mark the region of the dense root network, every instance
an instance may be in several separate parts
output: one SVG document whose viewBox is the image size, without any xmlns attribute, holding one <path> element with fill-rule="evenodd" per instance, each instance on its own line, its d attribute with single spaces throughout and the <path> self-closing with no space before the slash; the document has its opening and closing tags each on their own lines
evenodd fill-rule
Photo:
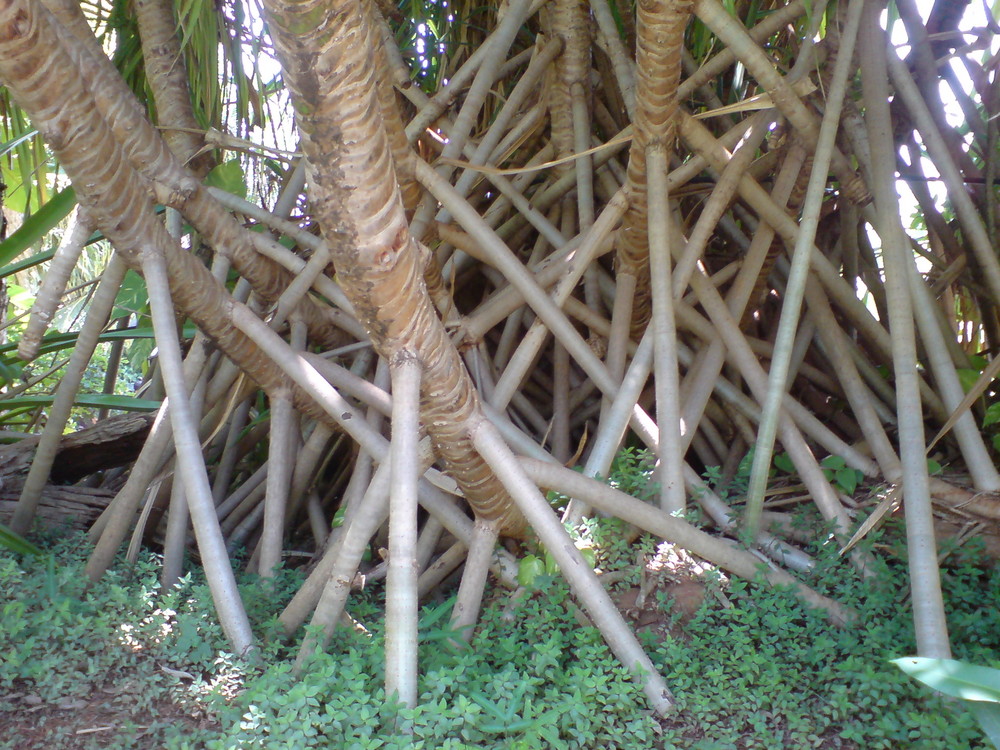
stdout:
<svg viewBox="0 0 1000 750">
<path fill-rule="evenodd" d="M 515 588 L 517 560 L 497 539 L 540 539 L 592 621 L 662 714 L 674 699 L 564 526 L 598 512 L 618 517 L 735 575 L 792 588 L 837 625 L 849 625 L 853 613 L 807 586 L 810 558 L 784 536 L 789 517 L 764 498 L 775 440 L 844 549 L 905 500 L 918 642 L 924 655 L 948 655 L 936 566 L 933 513 L 959 509 L 964 520 L 995 522 L 1000 479 L 976 409 L 996 369 L 983 355 L 1000 347 L 1000 267 L 996 255 L 994 64 L 959 46 L 955 17 L 939 2 L 924 24 L 910 1 L 896 3 L 911 47 L 905 60 L 890 46 L 874 3 L 737 5 L 735 16 L 716 0 L 641 0 L 637 3 L 514 0 L 486 7 L 485 22 L 464 26 L 462 6 L 416 32 L 394 9 L 355 0 L 264 0 L 265 19 L 294 117 L 296 154 L 284 152 L 283 179 L 250 201 L 202 182 L 215 154 L 238 141 L 199 131 L 169 1 L 136 0 L 147 80 L 155 100 L 156 124 L 113 66 L 74 0 L 0 2 L 0 79 L 71 178 L 81 208 L 56 253 L 20 344 L 21 357 L 34 358 L 83 246 L 96 228 L 115 249 L 91 301 L 13 511 L 11 526 L 24 533 L 52 501 L 49 481 L 64 445 L 64 427 L 129 268 L 145 278 L 158 353 L 146 399 L 166 398 L 130 471 L 103 475 L 115 497 L 90 526 L 90 577 L 100 578 L 126 539 L 154 538 L 164 546 L 164 582 L 179 577 L 190 528 L 227 635 L 238 653 L 252 652 L 254 639 L 234 582 L 230 551 L 249 549 L 249 567 L 267 580 L 290 549 L 314 551 L 310 575 L 279 618 L 289 636 L 311 621 L 299 664 L 335 632 L 371 540 L 387 548 L 387 561 L 365 573 L 387 576 L 386 691 L 415 703 L 418 601 L 464 563 L 453 619 L 456 630 L 475 624 L 488 574 Z M 645 444 L 656 458 L 656 496 L 643 502 L 601 483 L 625 442 Z M 887 486 L 886 496 L 857 535 L 857 508 L 830 466 Z M 727 480 L 755 447 L 745 511 L 735 510 L 700 478 L 709 466 Z M 969 118 L 966 139 L 943 118 L 939 69 Z M 930 444 L 968 474 L 962 483 L 927 476 Z M 911 187 L 923 234 L 910 238 L 896 173 Z M 414 39 L 421 69 L 415 83 L 404 59 Z M 977 88 L 967 93 L 953 73 L 958 59 Z M 176 314 L 197 328 L 182 348 Z M 683 520 L 698 505 L 715 530 Z M 871 559 L 854 548 L 852 562 L 868 576 Z M 546 499 L 551 489 L 568 499 L 557 511 Z M 984 369 L 971 391 L 959 377 Z M 930 190 L 932 165 L 944 189 Z"/>
</svg>

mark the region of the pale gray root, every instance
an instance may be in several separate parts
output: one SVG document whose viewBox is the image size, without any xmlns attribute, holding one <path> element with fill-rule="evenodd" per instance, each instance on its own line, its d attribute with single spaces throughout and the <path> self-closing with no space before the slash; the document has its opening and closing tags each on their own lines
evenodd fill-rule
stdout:
<svg viewBox="0 0 1000 750">
<path fill-rule="evenodd" d="M 419 534 L 416 554 L 418 571 L 423 572 L 428 566 L 444 530 L 444 528 L 440 521 L 435 517 L 432 516 L 427 518 Z"/>
<path fill-rule="evenodd" d="M 659 441 L 659 460 L 657 469 L 660 507 L 669 512 L 684 512 L 686 499 L 682 468 L 684 451 L 679 404 L 679 375 L 677 353 L 677 334 L 674 314 L 671 248 L 678 236 L 672 236 L 668 190 L 666 178 L 670 160 L 663 144 L 647 146 L 646 151 L 650 284 L 652 289 L 652 316 L 649 324 L 653 331 L 653 365 L 655 381 L 656 413 Z"/>
<path fill-rule="evenodd" d="M 167 526 L 163 548 L 163 564 L 161 572 L 161 590 L 170 591 L 178 582 L 182 575 L 189 520 L 188 506 L 183 481 L 173 481 L 171 489 L 171 496 L 167 519 Z M 199 334 L 196 339 L 184 364 L 185 381 L 191 393 L 191 411 L 193 416 L 201 414 L 207 382 L 207 372 L 202 372 L 207 356 L 207 340 Z"/>
<path fill-rule="evenodd" d="M 85 573 L 90 581 L 95 582 L 107 571 L 123 541 L 133 526 L 137 509 L 147 491 L 154 483 L 154 478 L 173 454 L 172 438 L 173 430 L 168 414 L 169 401 L 165 401 L 160 408 L 141 451 L 130 472 L 125 484 L 88 532 L 88 541 L 95 544 L 85 569 Z"/>
<path fill-rule="evenodd" d="M 71 217 L 70 223 L 45 272 L 31 308 L 31 315 L 18 343 L 17 355 L 20 359 L 28 361 L 35 359 L 43 336 L 56 313 L 67 283 L 85 244 L 93 231 L 92 223 L 88 218 L 83 209 L 78 208 Z"/>
<path fill-rule="evenodd" d="M 840 47 L 815 148 L 814 158 L 805 196 L 788 279 L 784 292 L 780 318 L 773 351 L 755 447 L 745 510 L 745 533 L 750 540 L 755 541 L 760 528 L 760 518 L 783 401 L 788 388 L 789 370 L 811 263 L 811 258 L 836 146 L 836 139 L 849 75 L 853 70 L 853 52 L 865 0 L 851 0 L 840 39 Z"/>
<path fill-rule="evenodd" d="M 290 390 L 284 389 L 270 393 L 271 421 L 270 428 L 269 465 L 266 481 L 262 534 L 258 547 L 259 555 L 257 568 L 259 575 L 265 578 L 272 578 L 281 562 L 282 543 L 284 536 L 284 525 L 293 470 L 293 451 L 297 440 L 298 416 L 293 407 Z"/>
<path fill-rule="evenodd" d="M 304 637 L 292 671 L 298 675 L 315 652 L 324 648 L 332 636 L 342 614 L 361 560 L 371 538 L 388 517 L 389 509 L 390 474 L 388 463 L 383 463 L 376 471 L 364 500 L 357 506 L 345 525 L 336 548 L 327 553 L 333 559 L 326 564 L 327 554 L 313 575 L 323 567 L 328 571 L 317 582 L 323 587 L 310 622 L 312 629 Z M 311 609 L 312 592 L 307 590 L 308 579 L 279 618 L 288 635 L 293 631 L 304 607 Z"/>
<path fill-rule="evenodd" d="M 451 628 L 459 633 L 459 638 L 466 643 L 470 642 L 478 619 L 490 565 L 498 535 L 496 524 L 481 519 L 474 522 L 472 535 L 469 544 L 465 566 L 451 618 Z"/>
<path fill-rule="evenodd" d="M 623 378 L 621 387 L 600 421 L 591 450 L 584 467 L 583 474 L 590 477 L 607 476 L 612 462 L 624 436 L 631 414 L 645 384 L 652 366 L 653 356 L 653 333 L 648 328 Z M 573 497 L 567 505 L 563 518 L 564 522 L 578 524 L 590 511 L 590 506 L 582 499 Z M 634 285 L 634 277 L 629 277 L 630 285 Z"/>
<path fill-rule="evenodd" d="M 418 695 L 418 590 L 417 538 L 418 484 L 422 470 L 419 456 L 421 364 L 412 354 L 404 350 L 395 354 L 390 365 L 393 401 L 390 448 L 389 537 L 389 551 L 385 621 L 385 691 L 387 696 L 395 695 L 400 703 L 408 707 L 416 707 Z"/>
<path fill-rule="evenodd" d="M 114 254 L 105 269 L 101 280 L 88 308 L 85 322 L 78 336 L 64 375 L 57 388 L 54 400 L 48 411 L 47 420 L 38 444 L 35 455 L 10 522 L 10 527 L 15 533 L 24 534 L 28 532 L 34 520 L 43 490 L 48 481 L 62 435 L 91 357 L 97 345 L 99 336 L 107 323 L 127 268 L 118 255 Z"/>
<path fill-rule="evenodd" d="M 885 290 L 889 311 L 897 401 L 900 455 L 903 471 L 908 553 L 914 625 L 919 656 L 950 659 L 950 647 L 941 588 L 927 470 L 925 438 L 918 378 L 914 324 L 909 285 L 909 263 L 902 255 L 910 251 L 900 221 L 898 199 L 895 186 L 895 151 L 893 147 L 885 41 L 878 19 L 879 11 L 874 4 L 866 4 L 859 49 L 866 75 L 862 79 L 867 129 L 871 146 L 874 197 L 877 215 L 876 229 L 882 240 L 885 269 Z"/>
<path fill-rule="evenodd" d="M 636 639 L 635 634 L 620 614 L 597 578 L 536 486 L 527 476 L 496 430 L 488 422 L 482 421 L 473 428 L 473 442 L 479 452 L 495 472 L 560 568 L 561 572 L 612 650 L 643 690 L 653 710 L 661 716 L 674 711 L 674 700 L 664 681 Z"/>
<path fill-rule="evenodd" d="M 457 568 L 462 564 L 466 557 L 468 548 L 464 542 L 457 541 L 438 557 L 420 576 L 418 582 L 418 597 L 423 598 L 434 589 Z"/>
<path fill-rule="evenodd" d="M 539 485 L 585 498 L 589 503 L 602 510 L 683 548 L 722 568 L 751 581 L 761 576 L 773 586 L 790 587 L 809 604 L 823 609 L 832 623 L 843 626 L 855 621 L 856 613 L 834 601 L 815 592 L 784 571 L 767 565 L 761 559 L 735 545 L 706 533 L 688 523 L 634 497 L 562 467 L 522 458 L 520 463 L 527 475 Z"/>
<path fill-rule="evenodd" d="M 174 442 L 179 470 L 183 481 L 200 554 L 221 626 L 235 653 L 241 657 L 249 656 L 255 647 L 252 631 L 243 605 L 215 511 L 198 434 L 198 426 L 192 414 L 184 380 L 183 366 L 171 299 L 165 259 L 158 248 L 146 248 L 143 252 L 142 265 L 148 288 L 154 327 L 166 389 L 171 402 L 170 414 L 174 432 Z"/>
</svg>

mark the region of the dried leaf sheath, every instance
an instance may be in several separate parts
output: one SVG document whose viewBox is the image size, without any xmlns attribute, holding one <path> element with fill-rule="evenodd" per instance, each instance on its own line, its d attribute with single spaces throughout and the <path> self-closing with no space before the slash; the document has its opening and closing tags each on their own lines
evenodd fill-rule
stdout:
<svg viewBox="0 0 1000 750">
<path fill-rule="evenodd" d="M 417 356 L 424 367 L 421 416 L 439 454 L 480 518 L 499 519 L 507 533 L 519 533 L 524 523 L 502 486 L 472 447 L 467 425 L 479 415 L 479 401 L 473 384 L 435 312 L 423 281 L 419 250 L 409 231 L 393 168 L 391 154 L 375 90 L 373 31 L 358 2 L 349 0 L 333 2 L 273 2 L 266 3 L 276 47 L 293 97 L 307 162 L 312 208 L 329 241 L 339 281 L 380 353 L 391 360 L 392 354 L 405 348 Z"/>
</svg>

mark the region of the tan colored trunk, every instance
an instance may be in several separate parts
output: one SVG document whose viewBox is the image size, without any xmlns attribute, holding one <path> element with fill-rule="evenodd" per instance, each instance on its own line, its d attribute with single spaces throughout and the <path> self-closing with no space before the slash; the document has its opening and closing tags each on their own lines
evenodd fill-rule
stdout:
<svg viewBox="0 0 1000 750">
<path fill-rule="evenodd" d="M 638 339 L 649 319 L 651 308 L 649 273 L 648 214 L 646 194 L 646 148 L 652 144 L 663 144 L 669 154 L 673 152 L 677 104 L 676 95 L 680 74 L 684 32 L 691 14 L 692 0 L 639 0 L 638 5 L 638 33 L 636 111 L 628 168 L 628 184 L 632 191 L 630 204 L 618 237 L 618 267 L 620 272 L 634 276 L 637 281 L 632 317 L 632 336 Z"/>
<path fill-rule="evenodd" d="M 179 249 L 156 216 L 149 193 L 112 134 L 112 128 L 91 99 L 78 67 L 71 61 L 44 14 L 37 13 L 38 7 L 27 2 L 12 2 L 0 22 L 0 78 L 45 137 L 76 186 L 78 201 L 90 211 L 96 226 L 103 231 L 131 268 L 140 269 L 139 254 L 149 244 L 165 250 L 171 282 L 171 292 L 176 306 L 190 316 L 202 331 L 259 385 L 268 389 L 288 385 L 280 369 L 251 341 L 228 322 L 235 303 L 229 293 L 196 257 Z M 317 418 L 329 422 L 329 418 L 302 390 L 295 388 L 296 404 Z"/>
<path fill-rule="evenodd" d="M 423 367 L 421 417 L 438 453 L 481 519 L 498 520 L 505 533 L 520 533 L 524 521 L 497 479 L 472 446 L 468 427 L 480 418 L 481 407 L 475 387 L 435 311 L 424 282 L 419 247 L 410 234 L 395 177 L 390 149 L 376 92 L 373 31 L 359 4 L 350 0 L 293 2 L 272 0 L 266 4 L 276 50 L 292 95 L 307 163 L 312 207 L 331 248 L 338 279 L 380 354 L 388 360 L 404 350 L 416 355 Z"/>
<path fill-rule="evenodd" d="M 196 155 L 204 145 L 204 138 L 198 134 L 199 124 L 195 118 L 188 86 L 187 70 L 176 31 L 177 25 L 170 0 L 135 0 L 135 11 L 140 30 L 146 76 L 155 97 L 158 123 L 166 128 L 164 138 L 174 154 L 202 176 L 212 167 L 212 161 L 208 154 Z"/>
<path fill-rule="evenodd" d="M 232 215 L 219 205 L 171 152 L 159 132 L 149 122 L 138 103 L 106 57 L 74 0 L 44 0 L 63 28 L 53 30 L 49 37 L 55 45 L 58 38 L 72 62 L 65 57 L 66 64 L 78 69 L 83 75 L 81 86 L 74 95 L 79 96 L 89 89 L 97 108 L 143 183 L 143 193 L 155 188 L 158 200 L 180 211 L 192 223 L 215 250 L 228 258 L 264 301 L 274 302 L 292 281 L 291 273 L 253 250 L 253 236 Z M 329 310 L 309 297 L 298 306 L 313 341 L 333 347 L 346 343 Z"/>
</svg>

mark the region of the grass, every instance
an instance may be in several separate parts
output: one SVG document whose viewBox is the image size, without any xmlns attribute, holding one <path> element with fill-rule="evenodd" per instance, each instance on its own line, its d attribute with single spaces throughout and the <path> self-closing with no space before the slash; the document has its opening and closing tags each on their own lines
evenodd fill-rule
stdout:
<svg viewBox="0 0 1000 750">
<path fill-rule="evenodd" d="M 168 593 L 158 590 L 158 558 L 147 553 L 134 568 L 121 566 L 89 590 L 83 586 L 84 551 L 75 537 L 51 545 L 47 561 L 0 552 L 0 747 L 19 748 L 382 748 L 750 748 L 805 747 L 962 749 L 985 746 L 970 714 L 939 700 L 887 662 L 915 652 L 906 595 L 905 564 L 892 540 L 899 532 L 890 527 L 880 541 L 891 546 L 876 589 L 860 581 L 830 548 L 816 547 L 821 566 L 813 585 L 860 610 L 860 627 L 835 631 L 789 594 L 713 575 L 701 608 L 682 624 L 665 587 L 654 588 L 646 608 L 660 611 L 660 626 L 642 632 L 647 648 L 679 701 L 676 715 L 659 722 L 647 712 L 642 696 L 593 629 L 579 626 L 562 582 L 541 576 L 536 593 L 511 612 L 505 593 L 493 592 L 469 652 L 447 649 L 449 601 L 427 606 L 422 615 L 420 706 L 402 710 L 383 694 L 379 590 L 352 600 L 352 613 L 369 627 L 369 632 L 342 631 L 327 653 L 315 656 L 301 680 L 292 676 L 289 657 L 296 651 L 276 638 L 275 617 L 301 577 L 285 570 L 272 593 L 251 577 L 241 581 L 245 600 L 263 645 L 264 667 L 241 664 L 225 651 L 206 585 L 194 575 Z M 950 557 L 943 575 L 956 658 L 995 667 L 1000 659 L 1000 616 L 986 592 L 1000 592 L 1000 573 L 991 562 L 964 548 Z M 637 549 L 656 547 L 648 538 L 626 548 L 615 522 L 601 522 L 590 529 L 602 565 L 635 564 Z"/>
</svg>

